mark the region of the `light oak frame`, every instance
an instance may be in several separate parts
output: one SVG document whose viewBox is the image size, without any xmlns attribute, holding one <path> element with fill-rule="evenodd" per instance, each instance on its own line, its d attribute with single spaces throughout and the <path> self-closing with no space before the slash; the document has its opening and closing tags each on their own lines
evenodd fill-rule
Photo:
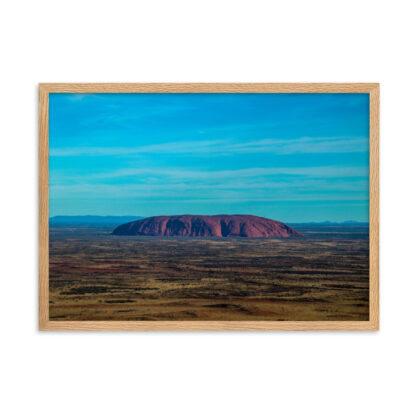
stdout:
<svg viewBox="0 0 416 416">
<path fill-rule="evenodd" d="M 189 331 L 211 330 L 215 331 L 228 330 L 244 331 L 295 330 L 356 330 L 373 331 L 379 329 L 379 84 L 375 83 L 197 83 L 189 84 L 157 83 L 137 84 L 133 83 L 83 84 L 39 84 L 39 330 L 54 330 L 63 331 L 72 330 L 79 331 L 92 330 Z M 370 188 L 370 300 L 369 321 L 186 321 L 49 321 L 49 115 L 49 93 L 368 93 L 370 104 Z"/>
</svg>

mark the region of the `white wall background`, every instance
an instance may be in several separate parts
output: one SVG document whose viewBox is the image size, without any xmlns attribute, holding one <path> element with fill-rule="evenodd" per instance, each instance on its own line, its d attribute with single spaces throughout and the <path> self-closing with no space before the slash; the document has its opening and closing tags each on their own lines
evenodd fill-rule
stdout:
<svg viewBox="0 0 416 416">
<path fill-rule="evenodd" d="M 415 13 L 413 1 L 260 1 L 133 1 L 75 0 L 69 1 L 4 1 L 0 7 L 1 138 L 0 163 L 1 174 L 0 301 L 1 314 L 0 371 L 0 413 L 7 415 L 270 415 L 318 415 L 415 414 L 415 301 L 416 297 L 415 246 L 415 164 L 416 157 L 415 112 Z M 381 82 L 381 331 L 377 333 L 38 333 L 37 326 L 37 82 L 109 82 Z"/>
</svg>

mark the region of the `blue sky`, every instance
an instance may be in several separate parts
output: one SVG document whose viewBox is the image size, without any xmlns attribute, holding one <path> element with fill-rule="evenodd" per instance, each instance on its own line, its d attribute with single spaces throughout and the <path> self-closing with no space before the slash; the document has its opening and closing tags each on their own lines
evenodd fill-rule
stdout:
<svg viewBox="0 0 416 416">
<path fill-rule="evenodd" d="M 368 220 L 369 198 L 369 94 L 50 94 L 50 215 L 134 215 L 141 216 L 187 214 L 252 214 L 288 222 Z"/>
</svg>

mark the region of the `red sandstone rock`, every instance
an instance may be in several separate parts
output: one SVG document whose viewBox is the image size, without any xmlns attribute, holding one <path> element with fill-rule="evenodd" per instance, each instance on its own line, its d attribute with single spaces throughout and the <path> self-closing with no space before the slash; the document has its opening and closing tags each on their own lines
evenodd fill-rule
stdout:
<svg viewBox="0 0 416 416">
<path fill-rule="evenodd" d="M 113 232 L 114 235 L 132 235 L 155 236 L 172 236 L 195 237 L 247 237 L 254 238 L 283 237 L 302 236 L 302 234 L 281 222 L 261 217 L 250 215 L 216 215 L 212 216 L 198 215 L 177 215 L 175 216 L 157 216 L 131 222 L 118 226 Z"/>
</svg>

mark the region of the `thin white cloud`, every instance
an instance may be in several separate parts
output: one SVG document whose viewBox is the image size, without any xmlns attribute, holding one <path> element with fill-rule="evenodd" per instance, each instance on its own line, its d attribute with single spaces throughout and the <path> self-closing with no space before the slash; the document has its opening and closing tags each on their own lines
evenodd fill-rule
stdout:
<svg viewBox="0 0 416 416">
<path fill-rule="evenodd" d="M 133 147 L 90 147 L 86 146 L 78 147 L 55 148 L 50 149 L 50 156 L 102 156 L 119 155 L 121 156 L 147 154 L 189 154 L 205 156 L 208 154 L 212 156 L 217 155 L 223 155 L 241 153 L 270 153 L 274 154 L 315 153 L 355 153 L 368 151 L 368 138 L 346 137 L 334 137 L 320 138 L 302 137 L 294 139 L 280 139 L 268 138 L 254 141 L 244 142 L 237 142 L 231 139 L 171 142 Z"/>
<path fill-rule="evenodd" d="M 71 94 L 66 94 L 65 97 L 66 97 L 68 101 L 80 101 L 89 96 L 90 96 L 91 98 L 92 94 L 78 93 L 69 93 Z"/>
<path fill-rule="evenodd" d="M 330 138 L 319 138 L 303 137 L 291 140 L 271 139 L 265 139 L 256 141 L 239 143 L 229 147 L 230 151 L 241 153 L 262 153 L 285 154 L 292 154 L 296 153 L 300 154 L 311 153 L 356 153 L 368 151 L 368 140 L 361 138 L 332 137 Z"/>
<path fill-rule="evenodd" d="M 138 168 L 122 169 L 105 173 L 96 174 L 89 177 L 93 179 L 99 179 L 116 178 L 134 176 L 149 175 L 153 177 L 168 177 L 178 179 L 221 179 L 223 180 L 231 178 L 252 178 L 268 176 L 286 175 L 305 176 L 321 178 L 358 177 L 364 177 L 368 175 L 368 167 L 363 166 L 353 167 L 325 166 L 327 167 L 296 167 L 256 168 L 229 170 L 206 171 L 190 170 L 150 168 Z"/>
<path fill-rule="evenodd" d="M 224 140 L 209 140 L 205 141 L 195 141 L 173 142 L 133 147 L 90 147 L 86 146 L 80 147 L 58 148 L 50 150 L 50 156 L 93 156 L 126 155 L 151 154 L 158 154 L 163 153 L 167 154 L 184 153 L 195 153 L 206 152 L 210 149 L 215 150 L 216 146 L 224 144 Z"/>
<path fill-rule="evenodd" d="M 155 187 L 143 185 L 126 185 L 121 187 L 118 185 L 90 185 L 53 186 L 51 189 L 54 195 L 54 199 L 65 199 L 77 197 L 84 199 L 108 199 L 133 198 L 138 201 L 148 201 L 152 200 L 158 203 L 177 201 L 182 201 L 192 200 L 201 202 L 206 201 L 216 202 L 220 201 L 231 202 L 235 201 L 246 202 L 257 202 L 266 201 L 273 202 L 303 200 L 307 201 L 326 200 L 357 200 L 368 201 L 368 194 L 363 191 L 351 191 L 348 195 L 335 193 L 333 191 L 333 187 L 316 187 L 310 186 L 310 193 L 300 193 L 296 186 L 280 187 L 276 185 L 267 189 L 262 189 L 250 188 L 250 193 L 248 194 L 245 188 L 238 189 L 234 188 L 230 189 L 225 189 L 205 186 L 198 188 L 198 198 L 195 197 L 195 187 L 187 186 L 183 184 L 168 186 L 159 186 Z M 337 190 L 341 189 L 338 185 Z"/>
<path fill-rule="evenodd" d="M 294 200 L 299 197 L 304 198 L 312 195 L 312 199 L 340 199 L 340 193 L 348 192 L 351 199 L 368 198 L 368 179 L 351 180 L 347 178 L 340 178 L 336 179 L 330 178 L 305 177 L 301 179 L 294 177 L 280 181 L 268 180 L 266 176 L 239 176 L 206 178 L 202 181 L 198 178 L 189 178 L 179 180 L 176 176 L 163 178 L 153 183 L 125 183 L 121 184 L 95 183 L 87 183 L 51 184 L 51 191 L 55 198 L 81 197 L 86 198 L 134 198 L 159 200 L 168 198 L 173 200 L 182 199 L 216 199 L 231 200 L 238 199 L 250 201 L 263 200 Z M 348 198 L 344 194 L 341 198 Z"/>
</svg>

